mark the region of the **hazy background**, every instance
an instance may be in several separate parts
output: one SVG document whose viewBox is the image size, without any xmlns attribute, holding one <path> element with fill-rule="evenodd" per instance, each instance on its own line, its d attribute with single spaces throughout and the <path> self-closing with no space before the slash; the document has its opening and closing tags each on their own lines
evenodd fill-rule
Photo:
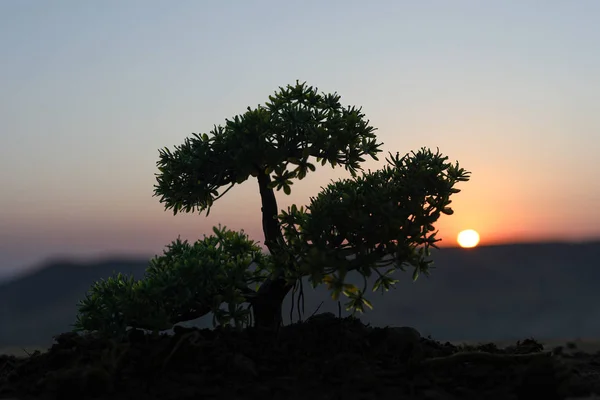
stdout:
<svg viewBox="0 0 600 400">
<path fill-rule="evenodd" d="M 600 346 L 600 302 L 598 296 L 600 241 L 584 243 L 546 243 L 481 246 L 473 249 L 447 248 L 432 251 L 433 268 L 429 277 L 421 276 L 415 282 L 411 280 L 412 268 L 394 273 L 393 277 L 400 281 L 387 293 L 371 291 L 377 275 L 373 274 L 368 280 L 365 297 L 373 303 L 373 309 L 357 315 L 363 322 L 376 326 L 410 326 L 438 340 L 464 341 L 514 341 L 532 337 L 541 340 L 560 341 L 579 339 Z M 93 283 L 119 272 L 139 279 L 144 277 L 148 259 L 105 258 L 94 262 L 61 261 L 46 263 L 40 268 L 9 281 L 0 282 L 0 354 L 8 347 L 52 345 L 54 335 L 72 330 L 78 313 L 77 304 L 83 299 Z M 305 320 L 316 312 L 332 312 L 338 316 L 338 302 L 331 299 L 331 293 L 323 283 L 314 289 L 308 279 L 303 278 L 302 295 L 290 293 L 283 302 L 282 315 L 284 324 Z M 201 318 L 180 323 L 187 326 L 212 327 L 212 313 Z M 363 287 L 362 276 L 355 271 L 348 273 L 347 282 Z M 348 297 L 341 295 L 341 316 L 351 315 L 345 309 Z"/>
<path fill-rule="evenodd" d="M 2 0 L 0 4 L 0 277 L 6 277 L 55 255 L 88 256 L 103 254 L 157 254 L 178 235 L 194 241 L 220 223 L 234 230 L 244 229 L 253 239 L 263 242 L 258 187 L 254 180 L 236 187 L 216 203 L 209 218 L 191 214 L 172 216 L 152 195 L 159 148 L 178 145 L 193 132 L 202 133 L 268 98 L 277 88 L 301 79 L 325 92 L 339 92 L 343 104 L 362 106 L 384 145 L 381 162 L 366 161 L 364 169 L 381 169 L 387 151 L 405 153 L 423 146 L 436 148 L 474 173 L 454 200 L 455 216 L 442 218 L 438 225 L 445 245 L 454 245 L 457 232 L 469 228 L 479 231 L 483 244 L 556 240 L 575 241 L 600 238 L 600 186 L 597 181 L 600 147 L 600 53 L 597 46 L 600 41 L 600 1 L 348 1 L 154 1 L 150 0 L 60 1 Z M 291 197 L 278 192 L 279 208 L 304 204 L 332 179 L 350 177 L 347 172 L 325 166 L 293 185 Z"/>
</svg>

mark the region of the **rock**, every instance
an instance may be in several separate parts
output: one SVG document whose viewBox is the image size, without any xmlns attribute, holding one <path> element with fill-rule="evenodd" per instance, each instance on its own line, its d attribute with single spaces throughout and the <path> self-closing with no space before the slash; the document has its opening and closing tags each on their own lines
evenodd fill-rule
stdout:
<svg viewBox="0 0 600 400">
<path fill-rule="evenodd" d="M 407 355 L 416 349 L 420 343 L 421 335 L 417 330 L 411 327 L 386 327 L 387 334 L 385 341 L 388 350 L 398 355 Z"/>
<path fill-rule="evenodd" d="M 323 313 L 317 314 L 312 316 L 307 319 L 307 322 L 320 322 L 331 321 L 336 319 L 336 317 L 333 313 L 329 312 L 325 312 Z"/>
<path fill-rule="evenodd" d="M 236 370 L 240 372 L 249 376 L 256 377 L 258 376 L 258 373 L 255 362 L 251 359 L 243 354 L 237 353 L 233 359 L 233 364 Z"/>
<path fill-rule="evenodd" d="M 390 337 L 394 337 L 395 339 L 413 343 L 418 343 L 421 338 L 421 334 L 415 328 L 409 327 L 388 327 Z"/>
</svg>

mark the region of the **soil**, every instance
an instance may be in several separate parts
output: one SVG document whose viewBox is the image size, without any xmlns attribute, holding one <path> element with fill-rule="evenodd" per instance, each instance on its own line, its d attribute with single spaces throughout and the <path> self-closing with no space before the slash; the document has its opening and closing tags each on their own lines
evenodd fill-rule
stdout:
<svg viewBox="0 0 600 400">
<path fill-rule="evenodd" d="M 326 312 L 304 322 L 281 327 L 277 333 L 251 328 L 238 332 L 231 329 L 206 329 L 175 327 L 174 334 L 152 335 L 138 330 L 130 331 L 126 338 L 118 342 L 90 334 L 84 335 L 68 332 L 55 337 L 55 343 L 46 353 L 37 351 L 27 357 L 0 355 L 0 398 L 25 399 L 283 399 L 428 399 L 435 400 L 458 399 L 563 399 L 589 396 L 600 391 L 600 352 L 588 353 L 558 347 L 548 351 L 535 339 L 526 339 L 506 348 L 499 348 L 492 343 L 460 346 L 423 337 L 412 327 L 371 327 L 354 318 L 338 318 Z"/>
</svg>

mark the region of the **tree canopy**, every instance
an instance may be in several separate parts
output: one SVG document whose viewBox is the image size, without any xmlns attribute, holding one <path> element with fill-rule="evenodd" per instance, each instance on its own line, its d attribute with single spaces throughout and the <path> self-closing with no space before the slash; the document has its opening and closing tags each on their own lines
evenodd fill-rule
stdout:
<svg viewBox="0 0 600 400">
<path fill-rule="evenodd" d="M 159 150 L 160 158 L 157 164 L 159 171 L 155 193 L 167 209 L 172 209 L 175 214 L 183 209 L 187 212 L 207 209 L 207 216 L 214 201 L 225 193 L 218 194 L 221 187 L 228 186 L 225 192 L 235 185 L 262 174 L 273 175 L 269 187 L 290 194 L 294 178 L 302 179 L 311 171 L 315 171 L 315 166 L 308 161 L 311 156 L 323 165 L 329 162 L 332 167 L 343 165 L 354 177 L 366 154 L 375 159 L 381 143 L 376 143 L 375 128 L 371 127 L 360 109 L 352 106 L 342 107 L 339 94 L 319 94 L 318 89 L 299 82 L 295 86 L 288 86 L 271 96 L 266 104 L 247 109 L 245 113 L 226 120 L 225 126 L 216 126 L 207 134 L 194 134 L 172 152 L 167 148 Z M 295 167 L 288 171 L 290 164 Z"/>
</svg>

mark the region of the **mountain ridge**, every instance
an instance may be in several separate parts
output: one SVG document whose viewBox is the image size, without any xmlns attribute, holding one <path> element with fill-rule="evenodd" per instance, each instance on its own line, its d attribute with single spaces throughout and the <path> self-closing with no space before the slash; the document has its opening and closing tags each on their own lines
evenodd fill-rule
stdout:
<svg viewBox="0 0 600 400">
<path fill-rule="evenodd" d="M 413 283 L 408 268 L 406 273 L 399 271 L 393 275 L 399 280 L 394 289 L 382 296 L 371 291 L 374 280 L 370 277 L 367 295 L 375 307 L 359 317 L 375 326 L 393 326 L 410 325 L 441 340 L 505 340 L 533 335 L 548 337 L 600 337 L 600 291 L 596 290 L 600 282 L 600 240 L 576 243 L 523 243 L 508 245 L 481 246 L 471 249 L 447 247 L 432 252 L 433 266 L 430 277 L 423 276 Z M 48 345 L 52 343 L 52 336 L 71 329 L 77 310 L 76 306 L 94 282 L 118 272 L 142 278 L 150 258 L 107 256 L 85 261 L 71 261 L 65 258 L 44 263 L 37 269 L 7 282 L 0 283 L 0 347 L 13 346 Z M 338 312 L 338 303 L 332 300 L 323 284 L 313 290 L 308 281 L 304 278 L 305 318 L 321 305 L 318 312 Z M 283 305 L 284 324 L 297 320 L 297 310 L 293 310 L 293 319 L 288 315 L 292 302 L 289 294 Z M 211 327 L 211 315 L 189 324 L 204 327 Z M 362 285 L 362 276 L 350 276 L 348 282 Z"/>
</svg>

